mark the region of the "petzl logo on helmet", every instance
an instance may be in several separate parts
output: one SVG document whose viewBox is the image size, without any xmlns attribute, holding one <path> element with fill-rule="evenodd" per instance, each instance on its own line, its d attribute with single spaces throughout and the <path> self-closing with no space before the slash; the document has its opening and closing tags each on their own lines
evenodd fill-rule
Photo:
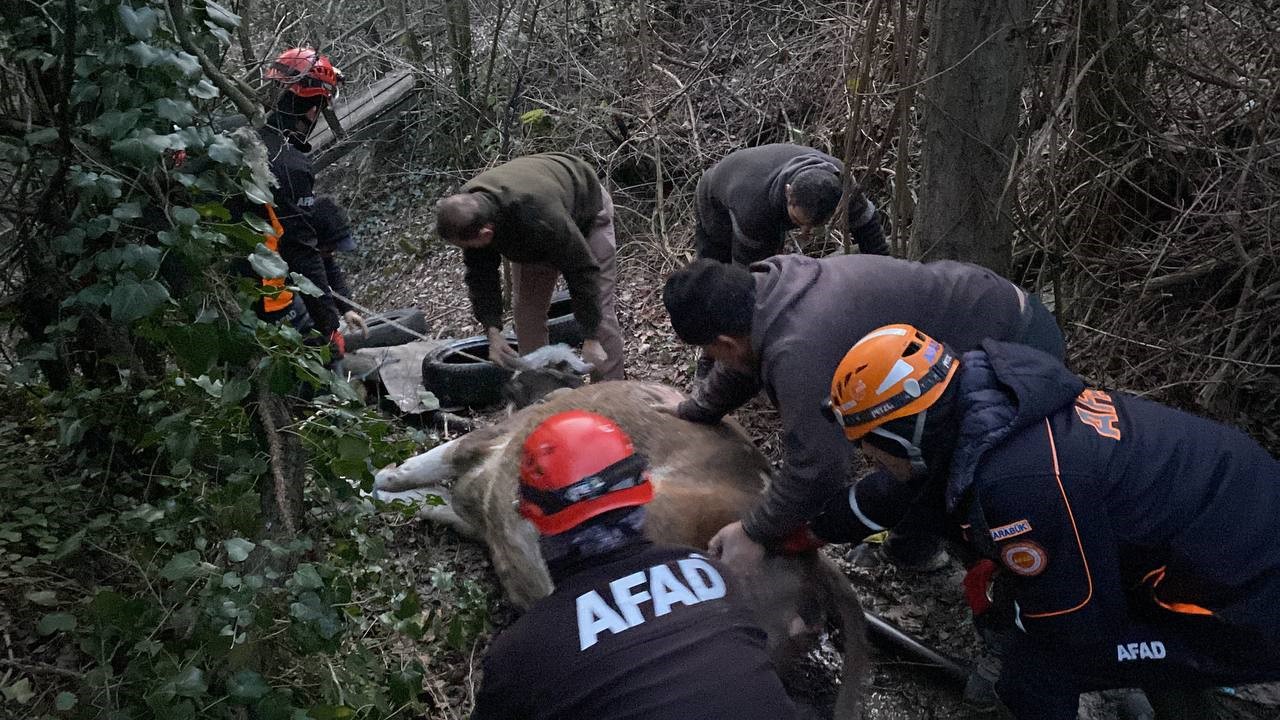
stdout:
<svg viewBox="0 0 1280 720">
<path fill-rule="evenodd" d="M 925 361 L 932 363 L 940 349 L 939 343 L 931 340 L 924 350 L 923 355 Z"/>
</svg>

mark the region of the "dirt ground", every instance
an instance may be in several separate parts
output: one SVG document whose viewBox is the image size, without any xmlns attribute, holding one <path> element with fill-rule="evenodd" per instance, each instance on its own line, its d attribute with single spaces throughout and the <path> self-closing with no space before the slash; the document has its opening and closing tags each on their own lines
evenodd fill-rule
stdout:
<svg viewBox="0 0 1280 720">
<path fill-rule="evenodd" d="M 443 338 L 477 335 L 463 283 L 461 251 L 440 244 L 433 236 L 432 210 L 436 191 L 429 184 L 407 183 L 406 178 L 422 179 L 425 170 L 406 165 L 404 155 L 393 153 L 371 162 L 366 155 L 352 155 L 320 178 L 321 190 L 337 195 L 350 209 L 361 248 L 345 260 L 356 300 L 376 311 L 415 306 L 426 313 L 430 334 Z M 855 567 L 844 559 L 850 548 L 839 547 L 828 550 L 853 579 L 866 607 L 912 633 L 937 650 L 970 663 L 983 654 L 959 590 L 964 569 L 957 563 L 931 574 L 909 573 L 886 565 L 868 569 Z M 689 387 L 694 354 L 673 339 L 660 300 L 662 280 L 681 258 L 652 242 L 619 232 L 618 305 L 626 345 L 628 377 Z M 1004 712 L 980 712 L 963 704 L 959 688 L 938 679 L 907 662 L 877 653 L 867 690 L 865 716 L 869 720 L 952 720 L 1005 718 Z M 434 563 L 496 587 L 496 580 L 482 551 L 444 530 L 423 528 L 411 521 L 398 529 L 397 564 L 411 571 Z M 1231 697 L 1223 697 L 1224 717 L 1245 720 L 1280 720 L 1280 688 L 1242 688 Z M 788 684 L 820 707 L 830 696 L 836 654 L 828 642 Z M 482 642 L 472 649 L 465 667 L 430 666 L 441 673 L 431 680 L 433 693 L 454 698 L 450 705 L 465 707 L 470 703 L 460 696 L 473 692 L 475 663 L 484 649 Z M 779 456 L 776 412 L 759 398 L 736 414 L 765 453 L 776 460 Z M 1118 717 L 1115 694 L 1092 694 L 1083 697 L 1080 719 L 1112 720 Z M 512 609 L 499 600 L 491 617 L 498 626 L 515 618 Z M 367 170 L 376 164 L 380 171 L 371 177 Z M 432 588 L 419 588 L 428 597 Z"/>
</svg>

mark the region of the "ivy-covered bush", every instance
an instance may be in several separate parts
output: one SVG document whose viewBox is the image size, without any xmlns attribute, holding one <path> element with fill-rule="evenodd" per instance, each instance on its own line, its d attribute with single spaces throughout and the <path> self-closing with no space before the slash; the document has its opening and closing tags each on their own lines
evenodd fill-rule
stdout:
<svg viewBox="0 0 1280 720">
<path fill-rule="evenodd" d="M 329 349 L 310 345 L 294 330 L 261 322 L 250 309 L 262 286 L 234 268 L 238 262 L 275 275 L 284 263 L 260 243 L 264 226 L 248 208 L 270 201 L 271 176 L 253 130 L 221 131 L 214 118 L 237 112 L 261 119 L 251 90 L 217 69 L 239 19 L 212 0 L 185 5 L 181 0 L 56 0 L 3 4 L 0 14 L 0 309 L 11 330 L 3 340 L 0 443 L 0 578 L 0 717 L 103 718 L 327 718 L 405 716 L 420 705 L 422 667 L 380 649 L 415 640 L 437 623 L 442 637 L 485 630 L 484 601 L 458 617 L 441 617 L 379 568 L 391 532 L 357 490 L 370 485 L 372 469 L 409 453 L 414 441 L 356 403 L 350 388 L 327 368 Z M 314 292 L 298 275 L 290 275 L 293 291 Z"/>
</svg>

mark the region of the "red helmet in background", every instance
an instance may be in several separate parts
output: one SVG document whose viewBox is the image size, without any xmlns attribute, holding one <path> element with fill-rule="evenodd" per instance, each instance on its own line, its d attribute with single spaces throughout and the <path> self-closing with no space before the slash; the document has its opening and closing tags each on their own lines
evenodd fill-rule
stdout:
<svg viewBox="0 0 1280 720">
<path fill-rule="evenodd" d="M 565 532 L 594 517 L 609 511 L 648 503 L 654 495 L 647 474 L 648 460 L 636 453 L 629 437 L 614 421 L 597 414 L 581 410 L 572 410 L 551 416 L 533 430 L 524 443 L 520 467 L 519 512 L 544 535 L 556 535 Z"/>
<path fill-rule="evenodd" d="M 288 91 L 300 97 L 322 97 L 328 100 L 332 100 L 337 97 L 343 77 L 341 72 L 332 64 L 327 56 L 320 55 L 314 49 L 305 47 L 286 50 L 267 68 L 264 74 L 265 79 L 279 83 Z"/>
</svg>

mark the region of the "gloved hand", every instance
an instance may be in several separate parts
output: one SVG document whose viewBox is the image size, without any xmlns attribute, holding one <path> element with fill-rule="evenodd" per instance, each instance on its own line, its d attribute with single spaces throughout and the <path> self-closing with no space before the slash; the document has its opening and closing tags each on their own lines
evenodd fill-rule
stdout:
<svg viewBox="0 0 1280 720">
<path fill-rule="evenodd" d="M 964 596 L 975 618 L 980 617 L 992 607 L 993 603 L 992 586 L 995 574 L 998 568 L 992 560 L 983 558 L 969 568 L 962 582 L 964 589 Z"/>
<path fill-rule="evenodd" d="M 601 368 L 608 359 L 607 355 L 599 341 L 595 339 L 589 339 L 584 342 L 581 355 L 584 361 L 590 364 L 595 368 Z"/>
<path fill-rule="evenodd" d="M 516 352 L 507 342 L 500 329 L 496 328 L 488 328 L 487 333 L 489 344 L 489 360 L 500 367 L 509 367 L 518 356 Z"/>
<path fill-rule="evenodd" d="M 784 538 L 781 545 L 781 551 L 785 554 L 796 554 L 819 548 L 828 543 L 813 532 L 810 526 L 806 523 Z"/>
<path fill-rule="evenodd" d="M 366 322 L 362 316 L 353 310 L 349 310 L 341 316 L 348 328 L 354 328 L 360 330 L 364 338 L 368 338 L 368 327 Z"/>
</svg>

